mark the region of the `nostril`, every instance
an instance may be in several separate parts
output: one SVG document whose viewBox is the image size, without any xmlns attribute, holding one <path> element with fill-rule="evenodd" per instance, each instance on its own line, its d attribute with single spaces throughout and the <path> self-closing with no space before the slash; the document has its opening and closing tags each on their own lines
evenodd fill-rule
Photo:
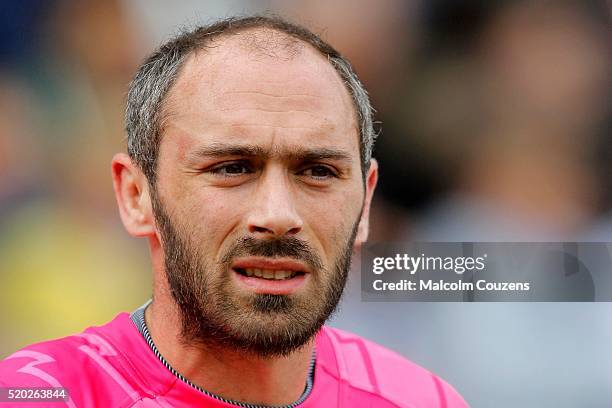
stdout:
<svg viewBox="0 0 612 408">
<path fill-rule="evenodd" d="M 258 226 L 251 226 L 250 228 L 250 232 L 254 232 L 265 233 L 270 232 L 267 228 Z"/>
<path fill-rule="evenodd" d="M 300 227 L 296 227 L 291 229 L 287 232 L 287 234 L 294 235 L 295 235 L 300 232 L 301 228 Z"/>
<path fill-rule="evenodd" d="M 276 231 L 272 229 L 260 226 L 254 225 L 253 225 L 249 227 L 249 232 L 252 233 L 258 233 L 279 235 L 294 235 L 298 234 L 301 230 L 301 227 L 295 227 L 285 231 L 286 232 L 280 231 Z"/>
</svg>

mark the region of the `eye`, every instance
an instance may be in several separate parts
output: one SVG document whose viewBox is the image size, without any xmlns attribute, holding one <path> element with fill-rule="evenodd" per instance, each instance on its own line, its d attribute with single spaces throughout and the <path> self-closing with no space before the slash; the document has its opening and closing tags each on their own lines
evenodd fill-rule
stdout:
<svg viewBox="0 0 612 408">
<path fill-rule="evenodd" d="M 314 165 L 301 171 L 300 174 L 305 176 L 310 177 L 316 180 L 325 180 L 337 177 L 337 175 L 335 171 L 329 167 L 324 165 Z"/>
<path fill-rule="evenodd" d="M 254 171 L 252 167 L 249 163 L 243 162 L 228 162 L 215 166 L 206 172 L 223 177 L 235 177 L 247 174 L 253 173 Z"/>
</svg>

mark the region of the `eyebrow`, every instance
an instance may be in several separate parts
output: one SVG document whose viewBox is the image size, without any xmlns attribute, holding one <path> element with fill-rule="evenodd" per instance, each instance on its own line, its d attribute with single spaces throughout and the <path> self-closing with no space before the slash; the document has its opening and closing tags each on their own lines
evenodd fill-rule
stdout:
<svg viewBox="0 0 612 408">
<path fill-rule="evenodd" d="M 198 158 L 199 157 L 214 157 L 212 158 L 231 156 L 261 156 L 265 155 L 264 149 L 258 146 L 250 145 L 232 145 L 220 143 L 213 143 L 213 144 L 201 147 L 198 148 L 189 154 L 190 157 Z"/>
<path fill-rule="evenodd" d="M 213 144 L 197 148 L 189 154 L 189 158 L 218 158 L 231 156 L 268 158 L 273 157 L 282 157 L 291 160 L 308 162 L 325 159 L 328 159 L 352 163 L 352 156 L 342 149 L 334 148 L 292 148 L 285 150 L 280 150 L 270 151 L 259 146 L 253 145 L 240 145 L 220 143 L 213 143 Z"/>
</svg>

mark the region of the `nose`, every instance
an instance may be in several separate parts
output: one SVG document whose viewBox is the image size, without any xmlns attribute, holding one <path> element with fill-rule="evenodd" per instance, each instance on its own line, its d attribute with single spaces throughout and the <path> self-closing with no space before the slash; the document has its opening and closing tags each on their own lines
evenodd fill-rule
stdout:
<svg viewBox="0 0 612 408">
<path fill-rule="evenodd" d="M 288 235 L 295 235 L 301 231 L 303 226 L 303 222 L 295 207 L 295 201 L 289 184 L 290 182 L 283 174 L 268 174 L 262 177 L 258 184 L 247 221 L 248 229 L 250 233 L 260 238 L 276 238 Z"/>
</svg>

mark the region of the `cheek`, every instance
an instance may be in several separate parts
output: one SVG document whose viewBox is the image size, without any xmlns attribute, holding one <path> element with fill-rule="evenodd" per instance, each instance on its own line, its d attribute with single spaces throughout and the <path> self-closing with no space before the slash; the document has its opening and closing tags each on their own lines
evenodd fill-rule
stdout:
<svg viewBox="0 0 612 408">
<path fill-rule="evenodd" d="M 213 191 L 205 189 L 200 191 L 194 191 L 183 198 L 182 204 L 181 217 L 188 233 L 192 236 L 192 239 L 200 243 L 200 247 L 206 247 L 207 254 L 215 257 L 218 248 L 220 247 L 225 239 L 235 228 L 240 221 L 241 208 L 242 204 L 236 201 L 234 195 L 229 193 L 228 191 L 218 190 Z"/>
<path fill-rule="evenodd" d="M 305 224 L 312 235 L 309 239 L 314 239 L 316 243 L 320 246 L 319 250 L 323 250 L 328 260 L 332 260 L 336 257 L 339 250 L 344 250 L 343 246 L 348 239 L 360 214 L 361 204 L 363 197 L 359 188 L 354 190 L 326 196 L 322 196 L 315 199 L 312 197 L 302 200 L 301 205 L 302 209 L 301 213 L 305 220 Z"/>
</svg>

